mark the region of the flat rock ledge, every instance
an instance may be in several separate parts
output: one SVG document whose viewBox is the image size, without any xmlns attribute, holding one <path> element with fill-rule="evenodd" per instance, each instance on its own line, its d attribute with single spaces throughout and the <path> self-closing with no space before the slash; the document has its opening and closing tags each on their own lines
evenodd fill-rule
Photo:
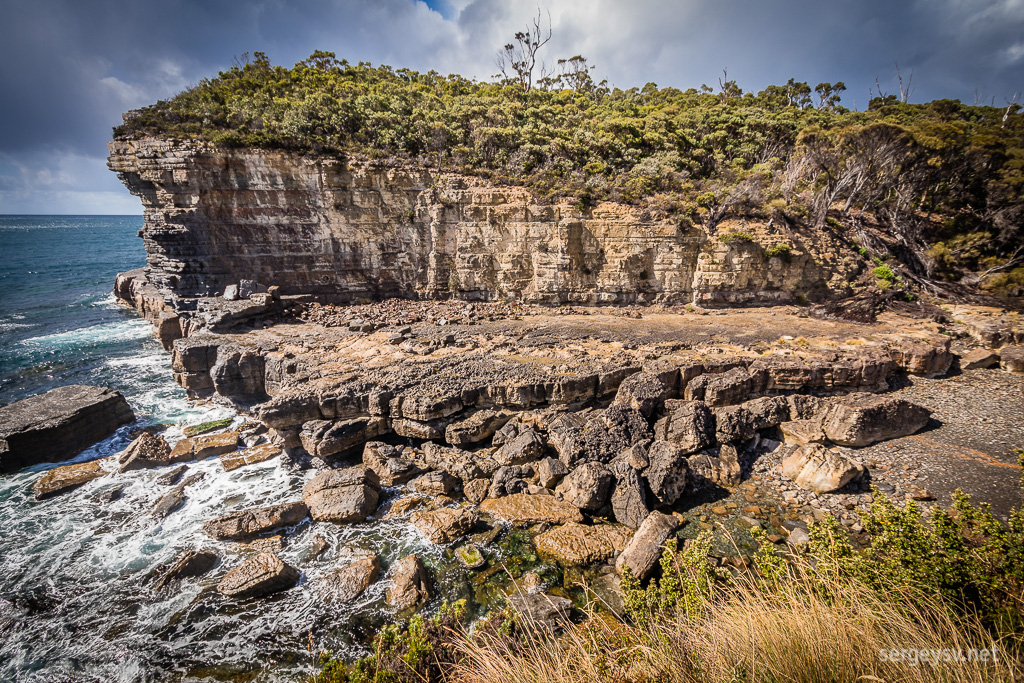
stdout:
<svg viewBox="0 0 1024 683">
<path fill-rule="evenodd" d="M 86 462 L 58 467 L 50 470 L 37 480 L 33 486 L 33 492 L 36 499 L 40 500 L 73 490 L 81 485 L 105 475 L 106 471 L 101 466 L 100 460 Z"/>
<path fill-rule="evenodd" d="M 69 384 L 0 408 L 0 472 L 11 472 L 24 467 L 44 462 L 59 462 L 70 458 L 112 434 L 120 427 L 135 421 L 134 413 L 123 396 L 118 392 L 108 388 Z"/>
<path fill-rule="evenodd" d="M 515 525 L 528 525 L 542 523 L 564 524 L 583 521 L 583 514 L 572 504 L 560 501 L 552 496 L 523 494 L 519 493 L 495 499 L 487 499 L 480 504 L 481 511 L 490 515 L 496 519 Z"/>
</svg>

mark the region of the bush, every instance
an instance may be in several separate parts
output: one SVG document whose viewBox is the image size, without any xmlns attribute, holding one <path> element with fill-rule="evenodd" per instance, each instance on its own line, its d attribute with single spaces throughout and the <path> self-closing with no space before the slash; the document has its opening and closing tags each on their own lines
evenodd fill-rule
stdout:
<svg viewBox="0 0 1024 683">
<path fill-rule="evenodd" d="M 889 283 L 890 285 L 894 283 L 896 277 L 889 265 L 880 265 L 873 270 L 873 275 L 879 280 Z"/>
<path fill-rule="evenodd" d="M 791 255 L 792 249 L 790 245 L 785 243 L 780 243 L 771 246 L 764 251 L 767 258 L 780 257 L 786 259 Z"/>
<path fill-rule="evenodd" d="M 732 232 L 723 234 L 718 237 L 719 241 L 724 244 L 743 243 L 748 243 L 753 242 L 754 238 L 749 233 L 741 232 Z"/>
</svg>

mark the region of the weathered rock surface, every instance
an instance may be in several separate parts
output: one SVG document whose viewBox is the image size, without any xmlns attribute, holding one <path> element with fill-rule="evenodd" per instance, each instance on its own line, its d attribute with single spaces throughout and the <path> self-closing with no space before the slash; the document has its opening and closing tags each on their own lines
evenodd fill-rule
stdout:
<svg viewBox="0 0 1024 683">
<path fill-rule="evenodd" d="M 225 453 L 220 456 L 221 463 L 226 471 L 231 471 L 241 467 L 267 461 L 281 454 L 282 449 L 274 444 L 265 444 L 241 450 L 243 451 Z"/>
<path fill-rule="evenodd" d="M 614 488 L 610 500 L 615 520 L 632 529 L 637 529 L 649 513 L 647 498 L 643 481 L 638 471 L 627 462 L 621 461 L 612 464 L 612 471 L 615 476 Z"/>
<path fill-rule="evenodd" d="M 425 511 L 417 511 L 412 514 L 410 521 L 422 535 L 434 544 L 448 544 L 460 538 L 469 532 L 477 521 L 476 513 L 467 508 L 440 508 L 435 510 Z"/>
<path fill-rule="evenodd" d="M 386 594 L 386 601 L 388 605 L 400 612 L 413 608 L 427 601 L 430 597 L 429 586 L 429 575 L 427 570 L 419 556 L 412 554 L 401 559 L 392 566 L 390 572 L 390 582 Z"/>
<path fill-rule="evenodd" d="M 203 460 L 207 458 L 214 457 L 233 452 L 239 447 L 239 433 L 232 431 L 222 433 L 202 435 L 197 437 L 185 438 L 179 441 L 171 451 L 170 458 L 171 462 L 180 462 L 190 460 Z"/>
<path fill-rule="evenodd" d="M 1000 357 L 998 353 L 988 349 L 980 348 L 968 352 L 960 358 L 960 366 L 961 370 L 979 369 L 990 368 L 1000 363 Z"/>
<path fill-rule="evenodd" d="M 589 512 L 595 512 L 601 509 L 608 501 L 614 481 L 614 477 L 608 469 L 599 463 L 593 462 L 587 462 L 578 466 L 563 479 L 556 489 L 556 493 L 564 501 L 582 510 Z"/>
<path fill-rule="evenodd" d="M 540 485 L 546 488 L 554 489 L 568 473 L 568 469 L 561 461 L 554 458 L 549 457 L 541 460 L 537 466 L 539 481 Z"/>
<path fill-rule="evenodd" d="M 448 296 L 453 286 L 466 299 L 515 299 L 552 303 L 630 303 L 649 299 L 729 303 L 784 301 L 830 286 L 841 290 L 858 268 L 825 232 L 787 260 L 769 263 L 758 244 L 727 244 L 707 238 L 701 229 L 682 230 L 671 219 L 651 220 L 637 209 L 604 201 L 581 217 L 571 204 L 538 205 L 528 189 L 494 186 L 478 179 L 446 174 L 442 182 L 433 170 L 421 166 L 385 167 L 377 163 L 268 150 L 215 148 L 207 143 L 148 138 L 110 142 L 108 164 L 147 208 L 143 234 L 152 285 L 181 297 L 224 293 L 226 287 L 248 280 L 279 285 L 281 294 L 312 293 L 348 300 L 360 297 Z M 405 214 L 410 220 L 382 219 Z M 745 224 L 747 231 L 770 233 Z"/>
<path fill-rule="evenodd" d="M 528 626 L 544 632 L 552 632 L 567 623 L 573 608 L 573 602 L 567 598 L 541 593 L 517 592 L 508 597 L 508 602 L 511 608 L 524 617 Z"/>
<path fill-rule="evenodd" d="M 816 493 L 824 493 L 834 491 L 859 478 L 866 472 L 866 467 L 861 463 L 850 459 L 819 444 L 808 444 L 798 448 L 784 458 L 781 463 L 781 472 L 799 486 Z"/>
<path fill-rule="evenodd" d="M 685 490 L 689 465 L 683 451 L 670 442 L 662 441 L 655 441 L 648 451 L 649 466 L 643 473 L 652 493 L 662 505 L 671 505 L 677 501 Z"/>
<path fill-rule="evenodd" d="M 521 465 L 538 459 L 543 456 L 545 448 L 544 438 L 531 428 L 527 427 L 520 430 L 518 434 L 512 439 L 503 443 L 493 455 L 494 461 L 500 465 L 504 466 Z"/>
<path fill-rule="evenodd" d="M 480 510 L 499 520 L 508 522 L 515 525 L 527 525 L 541 523 L 565 524 L 571 522 L 583 522 L 583 516 L 576 506 L 557 500 L 554 496 L 532 495 L 520 493 L 499 498 L 490 498 L 480 503 Z"/>
<path fill-rule="evenodd" d="M 359 446 L 387 432 L 386 420 L 374 417 L 366 417 L 334 422 L 323 420 L 314 420 L 304 423 L 300 435 L 301 445 L 311 455 L 323 458 L 340 453 Z"/>
<path fill-rule="evenodd" d="M 302 497 L 314 520 L 339 523 L 362 522 L 376 510 L 380 492 L 380 482 L 378 476 L 371 470 L 362 465 L 343 469 L 332 470 L 318 474 L 303 486 Z"/>
<path fill-rule="evenodd" d="M 374 555 L 354 561 L 331 573 L 322 579 L 324 591 L 330 600 L 338 602 L 347 602 L 357 598 L 379 578 L 381 565 L 379 556 Z"/>
<path fill-rule="evenodd" d="M 107 472 L 102 468 L 100 460 L 86 462 L 63 466 L 49 470 L 33 484 L 33 494 L 37 500 L 46 498 L 70 491 L 94 479 L 104 476 Z"/>
<path fill-rule="evenodd" d="M 511 417 L 511 414 L 489 410 L 481 410 L 474 413 L 467 418 L 451 424 L 445 429 L 445 438 L 449 444 L 458 447 L 465 446 L 483 441 L 493 436 L 495 432 L 507 423 Z"/>
<path fill-rule="evenodd" d="M 218 560 L 217 554 L 208 550 L 187 550 L 178 555 L 170 566 L 157 580 L 154 584 L 154 589 L 158 591 L 181 579 L 203 575 L 214 567 Z"/>
<path fill-rule="evenodd" d="M 364 465 L 373 471 L 379 478 L 381 484 L 385 486 L 393 486 L 403 484 L 425 472 L 425 468 L 420 464 L 404 456 L 401 449 L 395 446 L 378 442 L 368 442 L 364 447 L 362 459 Z"/>
<path fill-rule="evenodd" d="M 300 572 L 284 562 L 276 555 L 269 552 L 262 552 L 229 570 L 217 586 L 218 591 L 228 597 L 242 599 L 258 597 L 290 588 L 299 580 Z"/>
<path fill-rule="evenodd" d="M 1000 351 L 1000 367 L 1005 371 L 1016 374 L 1024 374 L 1024 346 L 1005 346 Z"/>
<path fill-rule="evenodd" d="M 242 540 L 256 535 L 299 523 L 308 516 L 309 510 L 304 502 L 298 501 L 291 503 L 245 510 L 225 515 L 205 522 L 203 526 L 204 532 L 218 540 Z"/>
<path fill-rule="evenodd" d="M 78 385 L 70 385 L 0 407 L 0 472 L 10 472 L 26 466 L 43 462 L 58 462 L 72 457 L 86 448 L 111 435 L 121 426 L 133 422 L 135 418 L 130 406 L 120 393 L 107 388 Z"/>
<path fill-rule="evenodd" d="M 652 512 L 644 521 L 617 559 L 615 565 L 616 571 L 621 575 L 627 567 L 635 577 L 642 580 L 648 576 L 659 560 L 664 542 L 675 532 L 679 525 L 678 521 L 674 516 L 663 514 L 659 512 Z"/>
<path fill-rule="evenodd" d="M 899 398 L 868 394 L 858 394 L 831 405 L 822 416 L 822 428 L 826 436 L 834 443 L 845 446 L 860 447 L 879 441 L 912 435 L 928 424 L 932 411 Z"/>
<path fill-rule="evenodd" d="M 605 524 L 590 526 L 574 523 L 569 523 L 554 527 L 536 537 L 535 542 L 538 552 L 563 564 L 576 565 L 588 564 L 609 559 L 625 548 L 632 535 L 631 530 L 619 525 Z"/>
<path fill-rule="evenodd" d="M 701 401 L 670 400 L 665 402 L 664 410 L 666 415 L 657 422 L 654 429 L 655 439 L 672 442 L 686 454 L 695 453 L 713 444 L 715 439 L 715 424 L 714 417 L 706 404 Z"/>
<path fill-rule="evenodd" d="M 408 487 L 412 490 L 422 494 L 433 496 L 452 496 L 458 489 L 460 485 L 460 480 L 443 470 L 429 472 L 419 476 L 409 482 Z"/>
<path fill-rule="evenodd" d="M 166 441 L 160 436 L 143 432 L 131 442 L 128 447 L 117 456 L 118 470 L 122 472 L 137 469 L 159 467 L 178 462 L 193 460 L 191 452 L 185 452 L 175 451 L 172 456 L 172 451 Z"/>
</svg>

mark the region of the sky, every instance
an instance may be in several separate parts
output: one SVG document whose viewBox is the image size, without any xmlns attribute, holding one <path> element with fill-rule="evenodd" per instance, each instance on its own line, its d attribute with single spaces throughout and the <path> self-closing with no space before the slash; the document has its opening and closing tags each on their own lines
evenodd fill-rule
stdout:
<svg viewBox="0 0 1024 683">
<path fill-rule="evenodd" d="M 539 54 L 548 63 L 582 53 L 596 68 L 593 75 L 615 87 L 640 87 L 649 82 L 683 89 L 716 84 L 724 71 L 747 92 L 793 78 L 810 83 L 843 81 L 848 87 L 843 104 L 864 109 L 876 80 L 887 93 L 897 92 L 896 62 L 906 78 L 913 73 L 911 102 L 945 98 L 1000 104 L 1024 88 L 1024 0 L 523 0 L 0 0 L 0 214 L 141 214 L 142 206 L 105 166 L 106 144 L 122 112 L 165 99 L 229 66 L 245 52 L 264 51 L 275 64 L 291 65 L 318 49 L 335 52 L 339 58 L 490 80 L 496 74 L 495 52 L 539 12 L 550 19 L 552 38 Z"/>
</svg>

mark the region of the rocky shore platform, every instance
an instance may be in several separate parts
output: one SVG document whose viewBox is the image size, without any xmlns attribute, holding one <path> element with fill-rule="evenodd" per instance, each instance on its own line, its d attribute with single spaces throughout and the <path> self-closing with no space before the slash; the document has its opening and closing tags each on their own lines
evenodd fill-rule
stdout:
<svg viewBox="0 0 1024 683">
<path fill-rule="evenodd" d="M 805 543 L 807 526 L 831 513 L 856 537 L 863 532 L 859 515 L 876 495 L 945 505 L 958 487 L 1005 515 L 1017 501 L 1017 448 L 1024 446 L 1024 326 L 1016 313 L 978 307 L 909 306 L 866 324 L 816 317 L 813 310 L 792 306 L 713 310 L 694 307 L 551 308 L 513 304 L 391 300 L 348 306 L 323 305 L 243 282 L 223 297 L 162 304 L 139 271 L 120 276 L 115 292 L 154 322 L 155 332 L 171 353 L 175 379 L 197 400 L 228 402 L 249 418 L 241 429 L 212 428 L 171 445 L 147 432 L 103 469 L 165 467 L 174 486 L 153 514 L 172 515 L 191 485 L 182 463 L 218 456 L 227 471 L 272 459 L 305 482 L 299 500 L 236 511 L 210 510 L 203 528 L 212 545 L 181 556 L 160 579 L 162 585 L 222 567 L 217 591 L 237 601 L 292 588 L 302 573 L 276 555 L 297 523 L 372 528 L 376 519 L 406 524 L 469 575 L 478 604 L 494 600 L 490 577 L 512 575 L 511 603 L 528 605 L 531 592 L 594 599 L 618 612 L 618 578 L 625 568 L 640 576 L 650 575 L 665 539 L 693 537 L 702 529 L 723 531 L 717 550 L 723 564 L 743 566 L 758 528 L 779 545 Z M 337 566 L 318 581 L 331 600 L 348 601 L 383 581 L 389 614 L 404 616 L 442 593 L 447 580 L 415 554 L 385 559 L 354 546 L 330 554 Z M 217 565 L 216 543 L 247 543 L 257 554 L 231 566 Z M 315 559 L 327 546 L 314 542 L 306 555 Z"/>
</svg>

